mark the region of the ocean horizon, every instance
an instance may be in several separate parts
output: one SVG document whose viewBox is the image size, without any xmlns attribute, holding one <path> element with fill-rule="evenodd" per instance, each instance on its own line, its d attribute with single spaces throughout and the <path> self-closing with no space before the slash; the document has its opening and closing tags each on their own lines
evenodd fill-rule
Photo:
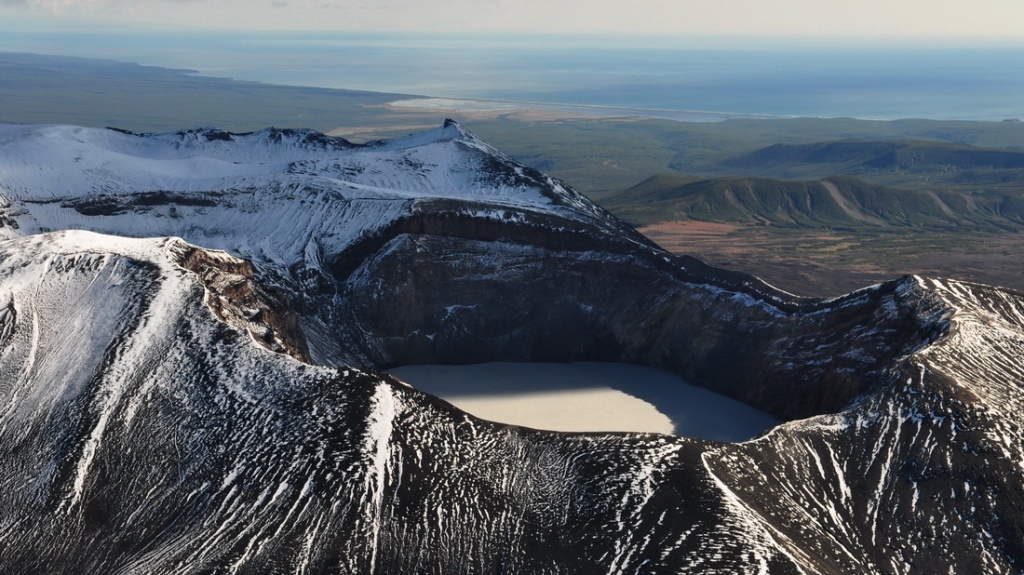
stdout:
<svg viewBox="0 0 1024 575">
<path fill-rule="evenodd" d="M 631 41 L 627 38 L 486 37 L 379 34 L 236 34 L 192 33 L 72 35 L 9 34 L 0 41 L 0 51 L 71 54 L 193 70 L 202 75 L 286 85 L 361 90 L 464 100 L 481 100 L 606 108 L 636 115 L 682 119 L 719 119 L 735 116 L 772 117 L 848 117 L 884 120 L 911 118 L 996 121 L 1024 117 L 1024 45 L 858 44 L 854 42 L 763 42 L 756 45 L 722 38 L 701 44 L 695 41 Z"/>
</svg>

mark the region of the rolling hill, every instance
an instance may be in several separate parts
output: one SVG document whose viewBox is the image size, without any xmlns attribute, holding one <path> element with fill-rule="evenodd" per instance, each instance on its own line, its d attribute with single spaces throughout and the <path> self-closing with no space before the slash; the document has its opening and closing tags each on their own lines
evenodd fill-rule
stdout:
<svg viewBox="0 0 1024 575">
<path fill-rule="evenodd" d="M 803 144 L 775 144 L 752 152 L 719 161 L 719 170 L 735 175 L 751 175 L 786 178 L 814 176 L 819 177 L 839 174 L 865 177 L 877 182 L 892 181 L 915 181 L 921 184 L 987 186 L 1020 185 L 1024 180 L 1024 150 L 985 148 L 947 142 L 920 140 L 857 140 L 853 139 Z"/>
<path fill-rule="evenodd" d="M 850 176 L 834 176 L 814 181 L 795 181 L 756 177 L 724 177 L 707 179 L 661 175 L 648 179 L 622 192 L 605 197 L 602 204 L 631 223 L 639 225 L 687 219 L 762 225 L 796 229 L 914 228 L 934 230 L 974 230 L 1007 231 L 1024 229 L 1024 194 L 1013 191 L 978 192 L 937 189 L 904 189 L 874 184 Z"/>
</svg>

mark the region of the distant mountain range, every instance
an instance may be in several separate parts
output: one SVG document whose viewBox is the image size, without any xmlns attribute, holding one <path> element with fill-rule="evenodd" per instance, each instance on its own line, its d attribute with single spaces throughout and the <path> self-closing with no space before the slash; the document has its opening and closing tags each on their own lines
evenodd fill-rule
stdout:
<svg viewBox="0 0 1024 575">
<path fill-rule="evenodd" d="M 0 571 L 26 574 L 643 573 L 1013 573 L 1024 565 L 1024 432 L 1021 427 L 1024 339 L 1024 296 L 1010 291 L 938 278 L 906 277 L 833 299 L 798 299 L 749 277 L 668 253 L 564 184 L 512 160 L 451 121 L 442 127 L 400 139 L 359 145 L 311 131 L 269 129 L 241 135 L 209 128 L 153 135 L 66 126 L 0 125 L 0 493 Z M 396 364 L 494 361 L 622 361 L 662 367 L 788 420 L 758 439 L 737 444 L 649 434 L 547 432 L 481 421 L 380 372 Z M 832 198 L 831 218 L 881 215 L 830 180 L 777 194 L 796 220 L 802 198 Z"/>
<path fill-rule="evenodd" d="M 812 169 L 832 174 L 858 175 L 863 174 L 932 174 L 936 183 L 993 185 L 1024 182 L 1024 149 L 990 149 L 952 143 L 916 140 L 912 141 L 890 141 L 841 140 L 799 145 L 777 144 L 722 161 L 720 166 L 734 173 L 753 173 L 764 176 L 790 177 Z"/>
<path fill-rule="evenodd" d="M 625 191 L 606 197 L 601 203 L 634 225 L 688 219 L 759 224 L 798 229 L 820 228 L 843 229 L 870 227 L 910 227 L 934 229 L 1007 231 L 1024 229 L 1024 195 L 1015 190 L 976 192 L 965 190 L 900 188 L 873 184 L 852 176 L 835 176 L 813 181 L 797 181 L 755 177 L 732 177 L 706 178 L 661 175 L 652 177 Z M 772 163 L 757 153 L 758 162 Z"/>
</svg>

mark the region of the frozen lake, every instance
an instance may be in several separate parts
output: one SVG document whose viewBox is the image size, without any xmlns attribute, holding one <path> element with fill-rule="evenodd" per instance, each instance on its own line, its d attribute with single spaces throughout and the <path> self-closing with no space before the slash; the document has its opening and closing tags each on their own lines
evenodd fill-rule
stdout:
<svg viewBox="0 0 1024 575">
<path fill-rule="evenodd" d="M 737 401 L 687 383 L 678 376 L 666 370 L 628 364 L 583 362 L 579 363 L 494 363 L 452 366 L 442 365 L 405 366 L 394 368 L 388 372 L 423 391 L 438 396 L 465 411 L 483 419 L 534 428 L 561 431 L 611 431 L 650 432 L 733 442 L 749 440 L 780 423 L 773 416 Z"/>
</svg>

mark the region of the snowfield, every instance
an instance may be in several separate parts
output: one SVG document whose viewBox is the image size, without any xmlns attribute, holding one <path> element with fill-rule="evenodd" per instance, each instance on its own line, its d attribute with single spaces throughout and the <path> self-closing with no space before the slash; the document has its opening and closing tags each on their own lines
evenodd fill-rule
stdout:
<svg viewBox="0 0 1024 575">
<path fill-rule="evenodd" d="M 211 129 L 145 136 L 112 130 L 61 126 L 0 125 L 0 192 L 7 203 L 15 203 L 28 213 L 19 214 L 20 235 L 53 229 L 103 228 L 109 234 L 138 237 L 173 236 L 207 240 L 204 246 L 233 250 L 241 255 L 295 263 L 301 258 L 303 246 L 293 235 L 324 242 L 325 249 L 342 250 L 360 235 L 386 225 L 418 201 L 457 199 L 463 208 L 481 216 L 502 217 L 502 208 L 554 213 L 563 218 L 605 224 L 605 217 L 581 197 L 551 179 L 512 163 L 497 151 L 452 124 L 401 139 L 359 146 L 314 132 L 270 129 L 239 136 Z M 127 213 L 144 217 L 116 217 Z M 88 205 L 76 200 L 93 199 Z"/>
</svg>

